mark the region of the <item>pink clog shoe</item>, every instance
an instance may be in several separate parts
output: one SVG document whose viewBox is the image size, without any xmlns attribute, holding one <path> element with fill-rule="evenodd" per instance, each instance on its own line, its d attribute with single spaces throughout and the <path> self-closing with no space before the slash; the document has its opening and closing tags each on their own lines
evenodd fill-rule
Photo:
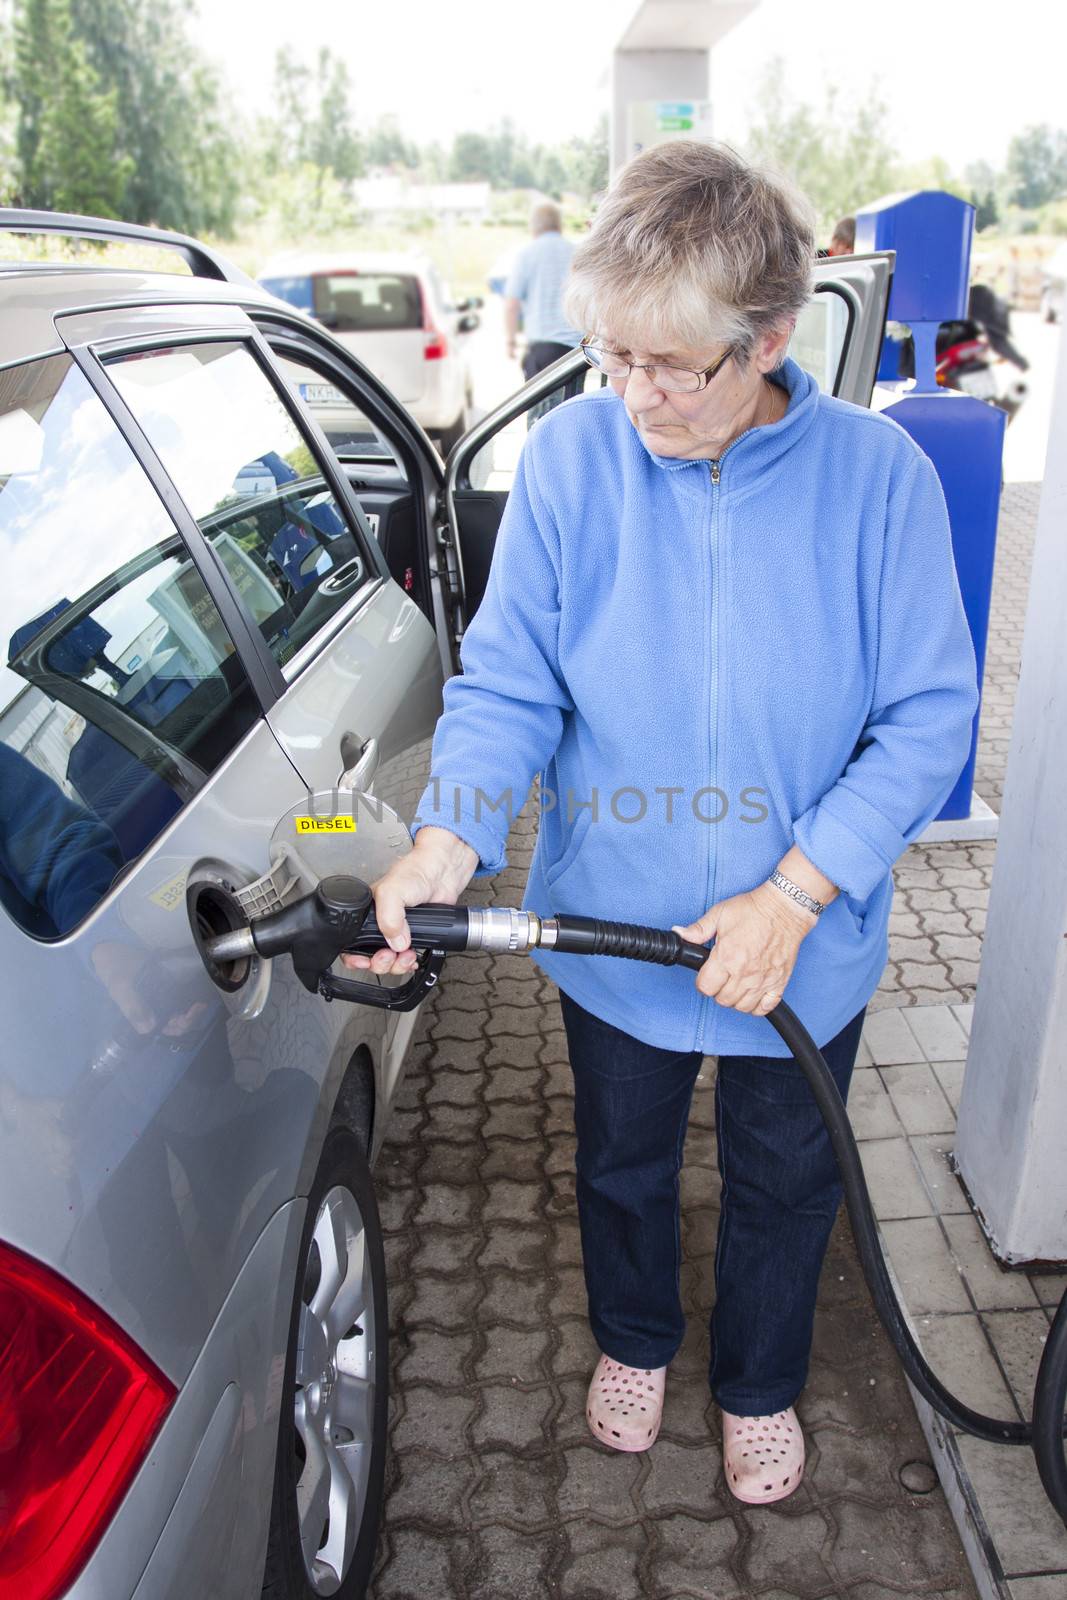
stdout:
<svg viewBox="0 0 1067 1600">
<path fill-rule="evenodd" d="M 602 1355 L 589 1386 L 586 1415 L 591 1431 L 603 1443 L 617 1450 L 635 1452 L 647 1450 L 655 1440 L 661 1424 L 665 1384 L 666 1367 L 654 1369 L 633 1369 Z"/>
<path fill-rule="evenodd" d="M 722 1411 L 724 1473 L 727 1486 L 735 1497 L 747 1504 L 768 1504 L 785 1498 L 794 1492 L 802 1480 L 805 1461 L 805 1446 L 801 1426 L 794 1410 L 790 1409 L 768 1416 L 740 1417 Z"/>
</svg>

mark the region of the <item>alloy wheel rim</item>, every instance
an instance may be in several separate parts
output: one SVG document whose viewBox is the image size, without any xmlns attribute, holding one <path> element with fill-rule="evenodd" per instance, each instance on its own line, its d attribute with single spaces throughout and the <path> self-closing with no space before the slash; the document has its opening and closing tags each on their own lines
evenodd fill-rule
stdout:
<svg viewBox="0 0 1067 1600">
<path fill-rule="evenodd" d="M 375 1402 L 374 1298 L 364 1221 L 357 1201 L 348 1189 L 337 1185 L 325 1195 L 316 1217 L 305 1270 L 299 1318 L 294 1416 L 299 1470 L 296 1491 L 299 1536 L 308 1581 L 317 1594 L 335 1595 L 351 1565 L 365 1509 L 372 1451 Z"/>
</svg>

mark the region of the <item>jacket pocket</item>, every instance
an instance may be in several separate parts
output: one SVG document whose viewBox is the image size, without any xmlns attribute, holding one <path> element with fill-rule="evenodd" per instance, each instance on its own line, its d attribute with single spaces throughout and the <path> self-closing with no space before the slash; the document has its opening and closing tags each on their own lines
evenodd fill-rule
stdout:
<svg viewBox="0 0 1067 1600">
<path fill-rule="evenodd" d="M 547 888 L 553 888 L 569 870 L 577 859 L 593 821 L 591 810 L 585 809 L 575 819 L 570 836 L 560 857 L 545 870 L 545 883 Z"/>
<path fill-rule="evenodd" d="M 869 901 L 857 900 L 842 892 L 834 903 L 840 903 L 842 916 L 842 927 L 860 937 L 863 936 L 866 917 L 869 905 Z"/>
</svg>

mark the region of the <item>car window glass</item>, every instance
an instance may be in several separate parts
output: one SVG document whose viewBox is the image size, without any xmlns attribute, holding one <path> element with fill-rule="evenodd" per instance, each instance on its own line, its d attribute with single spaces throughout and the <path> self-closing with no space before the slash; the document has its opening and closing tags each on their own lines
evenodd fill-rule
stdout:
<svg viewBox="0 0 1067 1600">
<path fill-rule="evenodd" d="M 394 451 L 385 438 L 360 408 L 352 395 L 311 366 L 276 355 L 280 370 L 291 390 L 308 409 L 326 436 L 335 454 L 343 461 L 374 460 L 394 461 Z"/>
<path fill-rule="evenodd" d="M 788 355 L 813 376 L 824 394 L 833 394 L 849 329 L 849 305 L 843 295 L 828 286 L 812 296 L 800 313 L 787 351 Z"/>
<path fill-rule="evenodd" d="M 111 360 L 108 370 L 221 561 L 280 665 L 284 665 L 357 593 L 370 576 L 367 561 L 298 424 L 246 345 L 221 341 L 141 352 Z"/>
<path fill-rule="evenodd" d="M 95 393 L 66 356 L 0 372 L 0 556 L 5 578 L 0 594 L 0 636 L 5 652 L 0 670 L 0 903 L 29 932 L 44 939 L 67 933 L 98 904 L 121 868 L 138 857 L 237 743 L 259 715 L 252 691 L 222 620 L 154 490 Z"/>
<path fill-rule="evenodd" d="M 417 279 L 405 274 L 353 271 L 331 274 L 316 274 L 313 280 L 314 315 L 333 331 L 340 333 L 382 330 L 420 329 L 423 322 L 421 300 Z"/>
<path fill-rule="evenodd" d="M 262 278 L 258 280 L 267 291 L 291 305 L 310 314 L 314 307 L 311 275 L 299 274 L 293 275 Z"/>
<path fill-rule="evenodd" d="M 560 390 L 514 418 L 482 445 L 472 458 L 468 469 L 471 488 L 510 492 L 523 443 L 528 431 L 540 417 L 564 399 L 563 386 Z M 577 374 L 582 386 L 581 392 L 592 393 L 604 386 L 604 376 L 589 368 L 582 374 Z"/>
</svg>

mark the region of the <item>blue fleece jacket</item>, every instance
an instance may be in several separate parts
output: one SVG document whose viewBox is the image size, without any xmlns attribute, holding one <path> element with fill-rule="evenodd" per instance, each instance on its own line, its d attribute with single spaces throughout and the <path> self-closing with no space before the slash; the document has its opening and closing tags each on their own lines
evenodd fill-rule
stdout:
<svg viewBox="0 0 1067 1600">
<path fill-rule="evenodd" d="M 539 774 L 541 821 L 523 905 L 542 915 L 569 912 L 663 927 L 688 924 L 717 902 L 761 883 L 793 843 L 841 890 L 803 942 L 784 997 L 821 1047 L 871 998 L 886 963 L 893 863 L 942 807 L 965 761 L 978 701 L 975 658 L 956 577 L 946 505 L 933 465 L 903 430 L 886 417 L 820 394 L 812 377 L 787 359 L 775 377 L 790 393 L 784 417 L 740 436 L 715 463 L 663 457 L 648 449 L 610 388 L 578 397 L 550 412 L 530 431 L 500 527 L 485 597 L 462 642 L 462 673 L 448 681 L 433 744 L 431 777 L 413 824 L 445 826 L 479 851 L 478 876 L 502 870 L 507 829 Z M 784 1056 L 789 1053 L 771 1023 L 699 995 L 692 973 L 622 960 L 539 951 L 534 958 L 559 987 L 594 1014 L 646 1042 L 671 1049 Z"/>
</svg>

